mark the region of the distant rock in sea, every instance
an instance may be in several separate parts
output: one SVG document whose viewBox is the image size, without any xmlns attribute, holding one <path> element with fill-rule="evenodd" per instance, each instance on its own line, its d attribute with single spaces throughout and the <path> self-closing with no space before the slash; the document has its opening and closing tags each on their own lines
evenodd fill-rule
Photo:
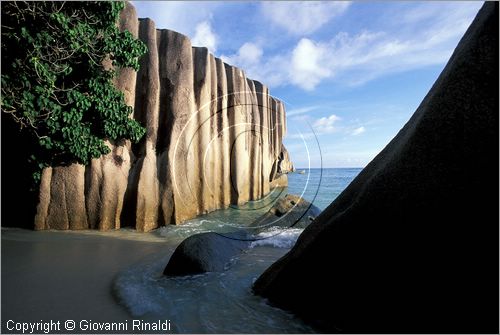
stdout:
<svg viewBox="0 0 500 335">
<path fill-rule="evenodd" d="M 193 47 L 188 37 L 174 31 L 156 28 L 152 19 L 138 19 L 133 5 L 127 4 L 120 18 L 120 29 L 129 31 L 145 43 L 149 51 L 141 60 L 141 68 L 137 73 L 128 68 L 120 70 L 116 85 L 124 94 L 127 104 L 134 107 L 133 117 L 146 127 L 147 133 L 140 143 L 132 146 L 129 141 L 108 144 L 112 152 L 93 161 L 87 166 L 75 164 L 43 169 L 38 200 L 28 200 L 25 184 L 11 182 L 11 198 L 3 210 L 6 220 L 3 224 L 15 225 L 20 217 L 16 208 L 22 203 L 27 207 L 32 203 L 38 203 L 35 216 L 30 210 L 30 219 L 36 229 L 115 229 L 126 226 L 142 231 L 148 231 L 166 224 L 179 224 L 200 214 L 262 198 L 276 185 L 283 186 L 287 184 L 287 172 L 294 169 L 282 141 L 286 131 L 285 105 L 269 94 L 269 89 L 261 83 L 247 78 L 243 70 L 232 66 L 215 57 L 202 47 Z M 25 170 L 19 168 L 15 161 L 11 161 L 6 169 L 9 179 L 29 179 Z M 8 139 L 20 144 L 15 138 L 16 131 Z"/>
<path fill-rule="evenodd" d="M 499 103 L 498 2 L 486 2 L 462 39 L 439 77 L 412 117 L 397 135 L 342 193 L 301 235 L 292 250 L 263 273 L 254 286 L 255 293 L 267 298 L 274 305 L 291 311 L 310 321 L 319 331 L 354 333 L 498 333 L 499 327 L 499 178 Z"/>
<path fill-rule="evenodd" d="M 290 194 L 286 194 L 285 196 L 277 200 L 269 211 L 250 224 L 250 227 L 256 227 L 264 228 L 268 227 L 299 228 L 305 228 L 321 213 L 320 209 L 311 203 L 299 196 Z"/>
</svg>

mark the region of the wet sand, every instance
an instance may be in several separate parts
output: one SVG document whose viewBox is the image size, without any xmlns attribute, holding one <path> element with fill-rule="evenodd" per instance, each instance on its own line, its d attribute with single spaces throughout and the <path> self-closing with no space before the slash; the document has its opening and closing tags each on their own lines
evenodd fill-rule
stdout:
<svg viewBox="0 0 500 335">
<path fill-rule="evenodd" d="M 164 254 L 170 252 L 172 247 L 167 246 L 163 240 L 152 235 L 127 231 L 101 233 L 89 231 L 79 232 L 35 231 L 2 228 L 1 245 L 1 299 L 2 333 L 12 333 L 6 327 L 8 319 L 17 322 L 61 321 L 61 329 L 64 333 L 64 320 L 91 320 L 97 322 L 123 322 L 132 318 L 115 299 L 112 292 L 112 283 L 115 276 L 121 271 L 153 254 Z M 78 332 L 78 326 L 73 332 Z"/>
</svg>

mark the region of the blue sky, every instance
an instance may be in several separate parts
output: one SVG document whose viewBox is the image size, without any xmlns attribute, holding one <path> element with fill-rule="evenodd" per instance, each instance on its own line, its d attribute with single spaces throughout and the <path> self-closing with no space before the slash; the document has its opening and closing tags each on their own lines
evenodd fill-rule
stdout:
<svg viewBox="0 0 500 335">
<path fill-rule="evenodd" d="M 204 46 L 228 63 L 243 68 L 249 78 L 258 80 L 269 86 L 271 94 L 284 102 L 287 110 L 288 133 L 285 142 L 296 167 L 363 167 L 380 152 L 408 120 L 433 84 L 483 2 L 235 2 L 160 2 L 134 1 L 139 17 L 151 17 L 158 27 L 175 30 L 189 36 L 194 46 Z M 320 151 L 313 133 L 318 137 Z"/>
</svg>

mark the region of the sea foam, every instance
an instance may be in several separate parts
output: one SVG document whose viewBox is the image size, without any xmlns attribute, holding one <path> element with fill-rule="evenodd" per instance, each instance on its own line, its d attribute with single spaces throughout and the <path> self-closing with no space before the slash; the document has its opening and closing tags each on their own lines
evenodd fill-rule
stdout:
<svg viewBox="0 0 500 335">
<path fill-rule="evenodd" d="M 290 228 L 272 227 L 256 235 L 256 240 L 250 244 L 250 249 L 259 246 L 270 246 L 278 248 L 291 248 L 296 242 L 299 236 L 303 231 L 303 229 L 295 228 Z"/>
</svg>

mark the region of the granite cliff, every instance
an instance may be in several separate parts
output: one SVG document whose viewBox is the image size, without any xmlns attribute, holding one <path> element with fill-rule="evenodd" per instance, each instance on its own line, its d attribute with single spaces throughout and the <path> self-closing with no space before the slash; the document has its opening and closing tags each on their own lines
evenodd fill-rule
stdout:
<svg viewBox="0 0 500 335">
<path fill-rule="evenodd" d="M 122 13 L 119 25 L 146 43 L 149 51 L 141 60 L 141 68 L 137 73 L 129 69 L 122 69 L 116 81 L 116 86 L 124 92 L 126 103 L 135 108 L 133 116 L 147 128 L 147 134 L 139 144 L 131 145 L 128 141 L 108 143 L 111 153 L 93 161 L 87 166 L 77 164 L 47 168 L 43 172 L 35 218 L 35 229 L 113 229 L 130 225 L 141 231 L 147 231 L 165 224 L 178 224 L 199 214 L 257 199 L 268 193 L 273 185 L 283 184 L 284 173 L 293 168 L 282 142 L 286 131 L 285 110 L 282 102 L 270 96 L 268 88 L 259 82 L 247 78 L 242 70 L 224 63 L 202 47 L 192 47 L 188 37 L 174 31 L 155 28 L 155 23 L 149 19 L 138 19 L 134 8 L 129 3 Z"/>
<path fill-rule="evenodd" d="M 498 50 L 498 2 L 486 2 L 460 42 L 443 71 L 410 120 L 384 149 L 353 181 L 304 231 L 291 251 L 265 271 L 254 284 L 254 291 L 276 305 L 294 312 L 313 323 L 319 331 L 353 333 L 498 333 L 499 227 L 498 168 L 499 149 Z"/>
</svg>

